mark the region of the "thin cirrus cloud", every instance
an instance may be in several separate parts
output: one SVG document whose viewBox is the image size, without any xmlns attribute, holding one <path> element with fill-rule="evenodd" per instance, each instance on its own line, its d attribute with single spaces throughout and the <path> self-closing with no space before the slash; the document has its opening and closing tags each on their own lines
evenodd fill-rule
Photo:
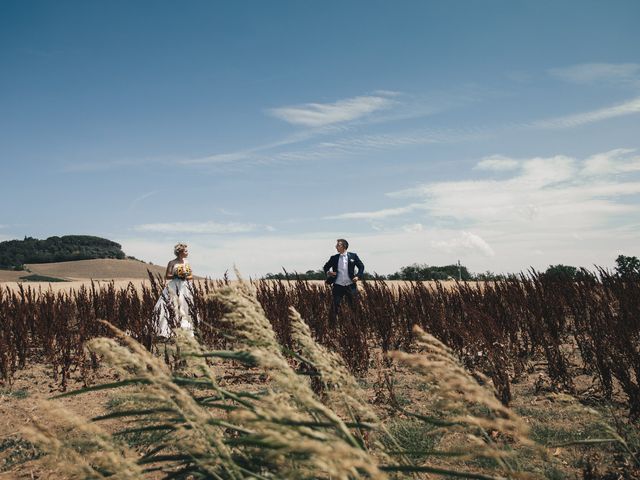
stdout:
<svg viewBox="0 0 640 480">
<path fill-rule="evenodd" d="M 640 96 L 622 103 L 603 108 L 590 111 L 530 123 L 525 126 L 536 128 L 547 128 L 551 129 L 562 128 L 570 128 L 623 116 L 640 113 Z"/>
<path fill-rule="evenodd" d="M 516 160 L 500 155 L 494 155 L 487 157 L 483 158 L 474 168 L 479 170 L 498 171 L 509 171 L 518 168 L 519 162 Z"/>
<path fill-rule="evenodd" d="M 336 134 L 338 138 L 313 143 L 305 147 L 275 152 L 267 152 L 273 148 L 282 147 L 312 139 L 318 130 L 304 133 L 302 137 L 297 136 L 289 140 L 230 154 L 216 155 L 188 162 L 189 163 L 207 163 L 230 162 L 241 160 L 249 160 L 264 164 L 314 160 L 338 156 L 356 155 L 367 151 L 393 149 L 409 146 L 435 144 L 452 144 L 488 138 L 501 131 L 520 128 L 527 129 L 567 129 L 629 115 L 640 113 L 640 96 L 622 103 L 585 112 L 556 117 L 515 125 L 491 127 L 481 126 L 473 126 L 462 128 L 422 128 L 407 132 L 368 134 L 347 136 L 340 125 L 324 124 L 325 132 Z M 476 168 L 480 170 L 510 170 L 516 168 L 518 161 L 494 156 L 480 162 Z M 347 116 L 346 108 L 338 117 L 356 119 L 354 112 Z M 323 120 L 327 122 L 336 120 L 338 116 L 335 112 Z"/>
<path fill-rule="evenodd" d="M 492 134 L 490 130 L 483 128 L 451 129 L 435 129 L 431 128 L 396 134 L 370 134 L 355 136 L 343 136 L 334 140 L 318 141 L 306 146 L 281 151 L 269 152 L 273 147 L 257 147 L 253 149 L 233 153 L 216 155 L 183 161 L 182 164 L 197 165 L 217 165 L 242 161 L 265 165 L 320 160 L 342 156 L 357 155 L 371 151 L 398 148 L 409 146 L 435 144 L 451 144 L 484 138 Z"/>
<path fill-rule="evenodd" d="M 322 127 L 352 121 L 393 106 L 395 102 L 392 98 L 396 92 L 380 91 L 375 95 L 359 96 L 341 100 L 331 103 L 309 103 L 275 108 L 268 110 L 268 114 L 294 125 L 308 127 Z"/>
<path fill-rule="evenodd" d="M 212 221 L 204 222 L 184 222 L 140 224 L 134 228 L 137 232 L 156 233 L 174 233 L 179 232 L 185 234 L 233 234 L 254 232 L 262 228 L 258 225 L 249 223 L 238 223 L 234 222 L 228 223 L 220 223 Z M 263 227 L 269 231 L 269 227 Z"/>
<path fill-rule="evenodd" d="M 590 111 L 573 114 L 513 125 L 490 127 L 482 126 L 459 128 L 428 128 L 418 129 L 408 132 L 369 134 L 346 136 L 340 125 L 326 126 L 322 128 L 330 130 L 324 132 L 338 135 L 336 139 L 316 142 L 300 148 L 271 152 L 269 150 L 312 139 L 319 130 L 303 132 L 303 137 L 296 136 L 292 139 L 238 152 L 210 156 L 182 162 L 192 164 L 210 164 L 243 161 L 250 161 L 261 164 L 273 164 L 317 160 L 340 156 L 356 155 L 376 150 L 385 150 L 410 146 L 434 144 L 453 144 L 489 138 L 497 133 L 515 129 L 567 129 L 629 115 L 640 113 L 640 96 L 622 103 Z M 478 170 L 503 171 L 514 170 L 517 166 L 519 161 L 498 156 L 492 156 L 482 160 L 476 167 Z"/>
<path fill-rule="evenodd" d="M 640 113 L 640 96 L 624 102 L 589 111 L 513 124 L 489 126 L 479 125 L 460 128 L 414 128 L 406 132 L 350 134 L 356 120 L 364 120 L 367 125 L 373 122 L 391 122 L 398 118 L 429 115 L 477 100 L 477 96 L 470 94 L 456 101 L 450 99 L 440 104 L 431 98 L 419 108 L 412 110 L 406 100 L 406 95 L 391 91 L 376 91 L 371 94 L 353 97 L 330 103 L 311 103 L 268 109 L 269 114 L 295 125 L 307 127 L 279 140 L 240 150 L 198 157 L 165 159 L 160 163 L 199 166 L 216 166 L 222 168 L 227 165 L 246 163 L 260 165 L 281 164 L 362 154 L 368 151 L 393 149 L 408 146 L 435 144 L 452 144 L 485 139 L 510 130 L 556 130 L 567 129 Z M 553 75 L 572 81 L 606 78 L 631 78 L 637 64 L 589 64 L 553 70 Z M 152 160 L 144 159 L 139 161 L 120 161 L 71 165 L 68 170 L 96 170 L 116 167 L 130 164 L 141 165 Z M 513 162 L 495 159 L 478 164 L 477 169 L 494 171 L 515 168 Z M 318 136 L 328 137 L 319 141 Z M 397 100 L 402 94 L 404 100 Z"/>
<path fill-rule="evenodd" d="M 266 160 L 284 161 L 307 160 L 334 155 L 345 155 L 356 154 L 372 150 L 399 148 L 407 146 L 434 144 L 452 144 L 488 138 L 500 131 L 506 131 L 514 128 L 533 129 L 568 129 L 611 119 L 640 113 L 640 96 L 624 102 L 594 110 L 534 121 L 518 125 L 490 127 L 483 126 L 447 129 L 429 128 L 402 133 L 384 134 L 368 134 L 356 136 L 345 136 L 332 141 L 319 142 L 304 149 L 278 153 L 268 156 Z M 517 160 L 499 156 L 492 156 L 482 160 L 476 168 L 480 170 L 513 170 L 519 165 Z"/>
<path fill-rule="evenodd" d="M 129 205 L 128 210 L 132 209 L 140 203 L 158 193 L 158 191 L 150 191 L 138 196 L 132 200 L 130 204 Z"/>
<path fill-rule="evenodd" d="M 389 208 L 375 211 L 365 212 L 355 212 L 323 217 L 324 220 L 346 220 L 350 219 L 373 220 L 378 220 L 402 215 L 421 209 L 425 209 L 424 205 L 416 203 L 407 206 L 396 208 Z"/>
<path fill-rule="evenodd" d="M 601 83 L 640 84 L 640 64 L 634 63 L 585 63 L 564 67 L 548 69 L 548 72 L 551 76 L 570 83 L 587 85 Z"/>
</svg>

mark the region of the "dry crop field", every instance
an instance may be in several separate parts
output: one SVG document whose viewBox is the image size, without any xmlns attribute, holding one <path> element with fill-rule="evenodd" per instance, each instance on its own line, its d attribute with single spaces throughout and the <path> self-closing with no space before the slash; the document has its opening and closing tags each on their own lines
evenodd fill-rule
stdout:
<svg viewBox="0 0 640 480">
<path fill-rule="evenodd" d="M 0 431 L 3 478 L 98 478 L 430 478 L 440 475 L 485 479 L 492 478 L 637 478 L 640 405 L 640 282 L 600 272 L 576 281 L 549 279 L 537 273 L 483 285 L 368 282 L 362 285 L 362 300 L 353 311 L 345 307 L 334 323 L 329 316 L 330 292 L 321 282 L 259 282 L 195 281 L 191 315 L 196 320 L 197 339 L 180 337 L 165 344 L 156 338 L 153 307 L 162 287 L 157 279 L 135 285 L 92 284 L 56 291 L 17 286 L 0 290 L 0 378 L 4 430 Z"/>
<path fill-rule="evenodd" d="M 93 259 L 63 262 L 30 264 L 25 265 L 26 271 L 0 270 L 0 282 L 18 284 L 24 276 L 34 275 L 61 280 L 64 282 L 50 284 L 54 289 L 69 288 L 72 281 L 77 286 L 78 282 L 87 282 L 93 280 L 109 281 L 114 280 L 119 282 L 126 281 L 137 282 L 148 277 L 146 272 L 150 271 L 155 274 L 164 274 L 164 267 L 148 264 L 140 261 L 129 259 L 118 260 L 114 259 Z M 50 285 L 46 282 L 42 282 L 44 287 Z"/>
</svg>

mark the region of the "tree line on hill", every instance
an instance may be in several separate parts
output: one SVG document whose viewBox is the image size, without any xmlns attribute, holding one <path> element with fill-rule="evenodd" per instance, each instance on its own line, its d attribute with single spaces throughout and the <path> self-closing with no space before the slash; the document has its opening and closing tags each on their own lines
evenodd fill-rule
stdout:
<svg viewBox="0 0 640 480">
<path fill-rule="evenodd" d="M 13 240 L 0 242 L 0 269 L 23 270 L 26 263 L 46 263 L 81 260 L 107 258 L 116 259 L 124 259 L 125 255 L 120 244 L 101 237 L 82 235 L 68 235 L 60 237 L 55 236 L 42 240 L 26 236 L 23 240 Z"/>
<path fill-rule="evenodd" d="M 584 268 L 560 264 L 556 265 L 552 265 L 543 273 L 548 277 L 560 280 L 566 279 L 577 280 L 589 276 L 591 272 Z M 616 265 L 614 269 L 617 275 L 624 278 L 640 280 L 640 259 L 635 256 L 631 256 L 619 255 L 615 261 Z"/>
<path fill-rule="evenodd" d="M 464 281 L 475 280 L 497 280 L 505 276 L 488 272 L 473 275 L 469 271 L 466 266 L 456 264 L 441 266 L 430 266 L 426 264 L 421 264 L 415 263 L 411 265 L 402 267 L 399 271 L 388 275 L 384 275 L 376 273 L 370 274 L 366 274 L 368 278 L 383 280 L 404 280 L 411 281 L 460 279 Z M 271 280 L 279 279 L 282 280 L 293 279 L 310 280 L 325 280 L 326 276 L 322 269 L 314 270 L 308 270 L 304 273 L 296 272 L 290 272 L 284 269 L 282 273 L 268 273 L 263 278 Z"/>
<path fill-rule="evenodd" d="M 497 274 L 490 271 L 473 274 L 463 265 L 454 264 L 442 266 L 433 266 L 415 263 L 408 266 L 401 267 L 399 271 L 388 275 L 375 274 L 368 274 L 368 278 L 383 280 L 421 281 L 458 279 L 464 281 L 492 281 L 501 280 L 514 275 L 512 274 Z M 578 280 L 589 274 L 586 269 L 562 264 L 549 266 L 542 274 L 549 278 Z M 615 270 L 616 274 L 622 277 L 640 279 L 640 260 L 635 256 L 620 255 L 615 259 L 616 265 Z M 308 270 L 304 273 L 298 272 L 290 272 L 284 269 L 282 273 L 268 273 L 262 278 L 270 280 L 324 280 L 326 276 L 322 269 L 314 270 Z"/>
</svg>

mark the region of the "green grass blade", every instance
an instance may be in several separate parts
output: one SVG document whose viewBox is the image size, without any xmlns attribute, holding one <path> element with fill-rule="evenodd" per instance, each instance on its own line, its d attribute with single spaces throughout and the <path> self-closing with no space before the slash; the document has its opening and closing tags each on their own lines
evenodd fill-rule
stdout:
<svg viewBox="0 0 640 480">
<path fill-rule="evenodd" d="M 119 436 L 126 435 L 134 433 L 148 432 L 153 431 L 172 431 L 177 430 L 177 427 L 170 425 L 164 424 L 166 425 L 154 425 L 143 427 L 134 428 L 121 430 L 114 433 L 114 434 Z M 185 430 L 189 428 L 188 426 L 184 426 Z"/>
<path fill-rule="evenodd" d="M 139 384 L 150 384 L 150 380 L 143 378 L 133 378 L 126 380 L 104 384 L 97 385 L 80 389 L 54 396 L 53 399 L 57 399 L 72 396 L 78 395 L 89 392 L 110 389 L 119 388 L 125 386 Z"/>
<path fill-rule="evenodd" d="M 257 364 L 256 360 L 254 356 L 247 352 L 241 351 L 234 351 L 223 350 L 219 351 L 213 351 L 202 353 L 192 353 L 183 355 L 186 357 L 211 358 L 211 357 L 224 359 L 227 360 L 231 360 L 240 362 L 250 366 L 256 366 Z"/>
<path fill-rule="evenodd" d="M 606 438 L 602 439 L 592 439 L 578 440 L 566 442 L 558 444 L 551 445 L 551 447 L 563 447 L 577 445 L 583 445 L 581 444 L 587 445 L 591 444 L 610 443 L 615 443 L 619 442 L 619 439 L 613 438 Z"/>
<path fill-rule="evenodd" d="M 141 416 L 148 415 L 156 413 L 175 413 L 175 410 L 170 408 L 156 408 L 154 409 L 125 410 L 114 412 L 107 414 L 94 417 L 90 420 L 95 421 L 100 421 L 109 419 L 126 417 L 131 416 Z"/>
</svg>

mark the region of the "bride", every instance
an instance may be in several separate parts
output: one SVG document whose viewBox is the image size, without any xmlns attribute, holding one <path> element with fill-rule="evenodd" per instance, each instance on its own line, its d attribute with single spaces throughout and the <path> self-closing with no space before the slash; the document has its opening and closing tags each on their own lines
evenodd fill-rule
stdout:
<svg viewBox="0 0 640 480">
<path fill-rule="evenodd" d="M 154 317 L 158 317 L 158 334 L 162 337 L 170 337 L 173 331 L 171 319 L 175 319 L 176 325 L 193 335 L 193 322 L 189 310 L 189 305 L 194 301 L 189 283 L 193 278 L 191 268 L 187 260 L 188 252 L 188 245 L 179 242 L 174 248 L 175 258 L 168 263 L 165 274 L 165 278 L 168 282 L 154 308 Z"/>
</svg>

